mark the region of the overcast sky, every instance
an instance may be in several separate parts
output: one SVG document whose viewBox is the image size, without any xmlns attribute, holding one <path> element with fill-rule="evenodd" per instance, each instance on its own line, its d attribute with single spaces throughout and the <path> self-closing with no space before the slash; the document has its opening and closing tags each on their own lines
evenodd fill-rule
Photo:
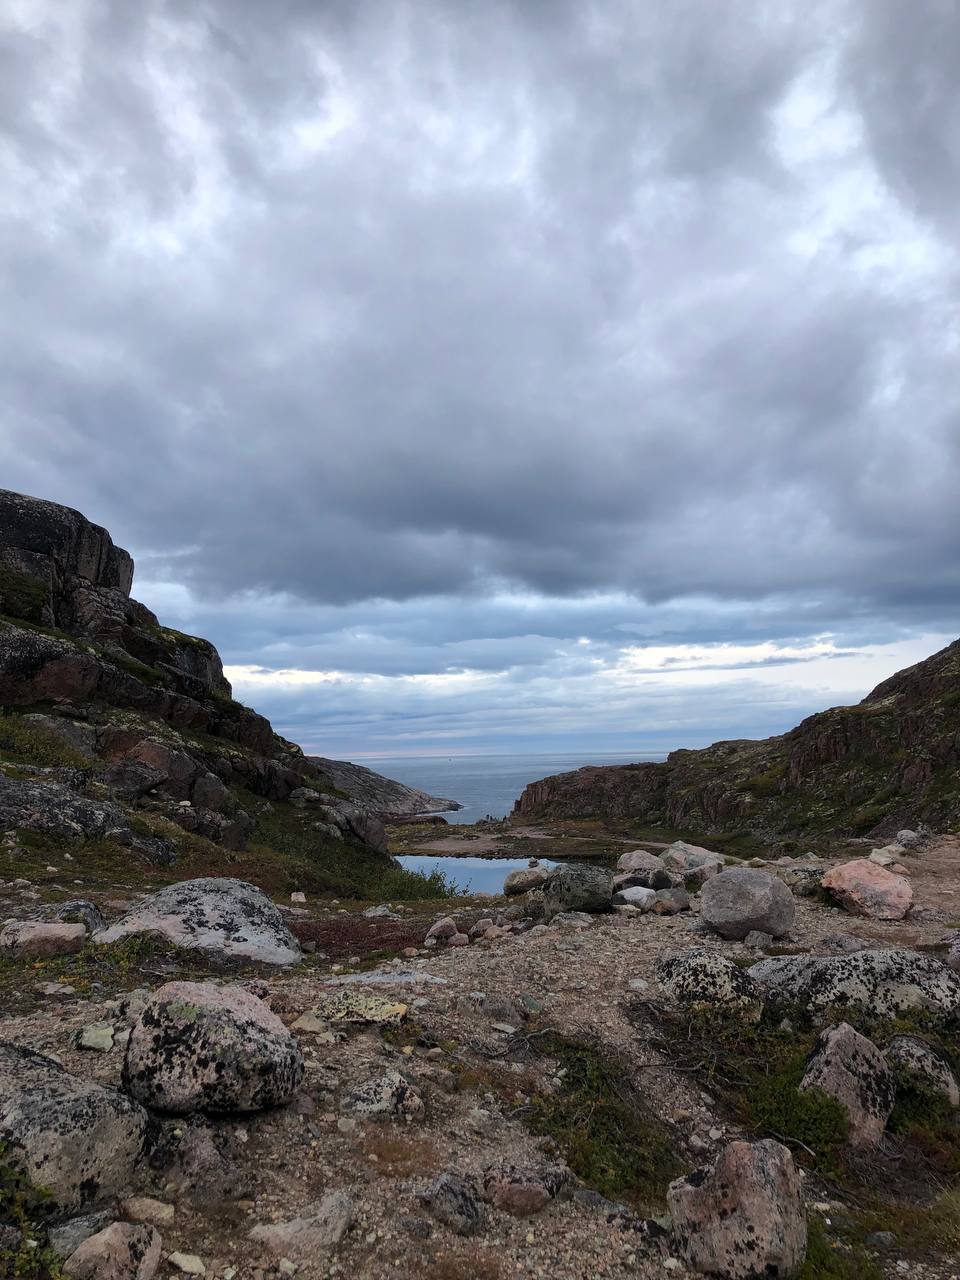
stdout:
<svg viewBox="0 0 960 1280">
<path fill-rule="evenodd" d="M 879 679 L 960 633 L 960 93 L 960 0 L 482 0 L 3 0 L 0 20 L 0 484 L 80 507 L 137 557 L 136 594 L 171 623 L 212 637 L 239 693 L 306 747 L 328 754 L 655 748 L 780 731 L 815 708 L 859 698 Z"/>
</svg>

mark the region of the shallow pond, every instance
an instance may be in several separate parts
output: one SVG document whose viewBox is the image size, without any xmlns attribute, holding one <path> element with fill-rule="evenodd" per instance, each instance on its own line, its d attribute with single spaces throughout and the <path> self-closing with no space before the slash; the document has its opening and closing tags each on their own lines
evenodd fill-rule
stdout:
<svg viewBox="0 0 960 1280">
<path fill-rule="evenodd" d="M 529 865 L 529 858 L 501 858 L 493 859 L 465 856 L 435 856 L 413 854 L 400 856 L 396 859 L 405 869 L 429 875 L 437 870 L 462 890 L 478 893 L 501 894 L 505 877 L 512 871 L 525 868 Z M 544 858 L 539 860 L 542 865 L 549 868 L 559 865 L 557 862 Z"/>
</svg>

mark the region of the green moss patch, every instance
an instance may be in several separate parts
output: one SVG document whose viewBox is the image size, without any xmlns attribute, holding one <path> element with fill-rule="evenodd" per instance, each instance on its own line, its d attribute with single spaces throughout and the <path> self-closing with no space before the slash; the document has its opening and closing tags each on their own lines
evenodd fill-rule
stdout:
<svg viewBox="0 0 960 1280">
<path fill-rule="evenodd" d="M 17 621 L 23 621 L 37 625 L 43 622 L 43 610 L 47 600 L 47 591 L 43 584 L 34 578 L 4 566 L 0 565 L 0 613 Z"/>
<path fill-rule="evenodd" d="M 0 757 L 15 763 L 44 767 L 62 766 L 89 769 L 92 763 L 56 733 L 33 723 L 18 714 L 0 715 Z"/>
</svg>

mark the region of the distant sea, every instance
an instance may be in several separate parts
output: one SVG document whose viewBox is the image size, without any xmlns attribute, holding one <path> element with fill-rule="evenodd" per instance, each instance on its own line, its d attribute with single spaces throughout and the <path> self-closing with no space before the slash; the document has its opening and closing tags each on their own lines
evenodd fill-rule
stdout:
<svg viewBox="0 0 960 1280">
<path fill-rule="evenodd" d="M 488 815 L 499 818 L 507 815 L 527 784 L 544 777 L 590 765 L 616 764 L 664 760 L 667 752 L 644 752 L 588 753 L 533 755 L 535 754 L 407 757 L 362 759 L 356 761 L 385 776 L 432 794 L 460 802 L 464 808 L 444 815 L 450 823 L 471 824 Z"/>
</svg>

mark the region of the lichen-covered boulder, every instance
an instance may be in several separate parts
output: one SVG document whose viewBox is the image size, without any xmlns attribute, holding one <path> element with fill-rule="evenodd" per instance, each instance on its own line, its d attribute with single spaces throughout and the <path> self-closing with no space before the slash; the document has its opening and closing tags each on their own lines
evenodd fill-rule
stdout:
<svg viewBox="0 0 960 1280">
<path fill-rule="evenodd" d="M 483 1230 L 486 1219 L 483 1207 L 479 1202 L 477 1189 L 473 1179 L 449 1171 L 441 1174 L 420 1192 L 418 1198 L 420 1202 L 436 1220 L 459 1236 L 470 1236 L 478 1234 Z"/>
<path fill-rule="evenodd" d="M 787 1006 L 797 1005 L 814 1017 L 834 1007 L 858 1007 L 880 1018 L 893 1017 L 909 1009 L 923 1009 L 942 1018 L 953 1017 L 960 1008 L 960 977 L 935 957 L 903 949 L 867 950 L 837 957 L 795 956 L 771 957 L 752 966 L 747 972 L 762 988 L 767 999 Z"/>
<path fill-rule="evenodd" d="M 233 878 L 202 878 L 169 885 L 148 897 L 111 926 L 95 933 L 93 942 L 111 943 L 131 934 L 152 934 L 161 936 L 177 946 L 218 952 L 225 957 L 240 957 L 268 964 L 284 965 L 298 963 L 302 958 L 301 949 L 274 903 L 254 885 Z"/>
<path fill-rule="evenodd" d="M 723 871 L 724 863 L 722 856 L 712 851 L 677 840 L 667 848 L 661 856 L 661 863 L 667 870 L 683 878 L 685 885 L 691 889 L 698 888 L 710 878 Z"/>
<path fill-rule="evenodd" d="M 157 989 L 131 1030 L 123 1068 L 123 1086 L 142 1103 L 161 1111 L 182 1115 L 200 1111 L 222 1113 L 255 1111 L 289 1102 L 301 1083 L 304 1066 L 299 1044 L 276 1015 L 262 1001 L 240 986 L 219 987 L 209 983 L 171 982 Z"/>
<path fill-rule="evenodd" d="M 780 879 L 762 870 L 746 867 L 734 867 L 707 880 L 701 893 L 701 914 L 703 921 L 726 939 L 741 940 L 750 932 L 757 931 L 781 938 L 788 933 L 793 921 L 795 909 L 793 895 Z"/>
<path fill-rule="evenodd" d="M 853 914 L 881 920 L 898 920 L 904 918 L 912 905 L 913 891 L 908 879 L 866 859 L 856 859 L 833 868 L 823 876 L 821 884 L 843 908 Z"/>
<path fill-rule="evenodd" d="M 716 952 L 700 948 L 694 948 L 662 958 L 655 967 L 656 977 L 667 999 L 673 1004 L 690 1007 L 705 1006 L 710 1007 L 723 1006 L 737 1009 L 754 1018 L 759 1016 L 763 1003 L 760 989 L 744 970 L 727 957 Z"/>
<path fill-rule="evenodd" d="M 419 1091 L 396 1070 L 391 1070 L 381 1076 L 364 1082 L 348 1091 L 341 1102 L 341 1111 L 362 1117 L 403 1119 L 407 1121 L 422 1119 L 425 1109 L 423 1099 Z"/>
<path fill-rule="evenodd" d="M 46 1188 L 51 1197 L 51 1206 L 65 1213 L 74 1212 L 126 1190 L 133 1184 L 141 1160 L 147 1129 L 147 1115 L 139 1104 L 121 1092 L 72 1076 L 58 1063 L 44 1055 L 18 1045 L 0 1042 L 0 1141 L 6 1144 L 6 1158 L 37 1186 Z"/>
<path fill-rule="evenodd" d="M 550 869 L 539 864 L 511 871 L 505 878 L 503 886 L 503 892 L 505 896 L 515 896 L 526 893 L 531 890 L 541 888 L 550 876 Z"/>
<path fill-rule="evenodd" d="M 954 1107 L 960 1106 L 960 1088 L 949 1062 L 939 1050 L 919 1038 L 907 1035 L 892 1037 L 883 1050 L 884 1059 L 895 1074 L 918 1076 L 927 1087 L 940 1094 Z"/>
<path fill-rule="evenodd" d="M 160 1262 L 162 1241 L 159 1233 L 150 1225 L 116 1222 L 84 1240 L 64 1263 L 64 1275 L 72 1280 L 153 1280 Z"/>
<path fill-rule="evenodd" d="M 735 1141 L 727 1145 L 712 1168 L 700 1169 L 670 1184 L 667 1196 L 673 1227 L 675 1247 L 691 1270 L 732 1280 L 752 1280 L 764 1276 L 787 1280 L 796 1275 L 804 1260 L 807 1234 L 800 1179 L 789 1150 L 777 1141 L 765 1140 L 754 1143 Z"/>
<path fill-rule="evenodd" d="M 613 886 L 611 873 L 603 868 L 579 864 L 569 864 L 555 869 L 543 886 L 545 919 L 549 920 L 558 914 L 572 912 L 601 913 L 612 910 Z"/>
<path fill-rule="evenodd" d="M 799 1087 L 802 1091 L 815 1088 L 840 1102 L 847 1114 L 849 1122 L 849 1139 L 852 1145 L 863 1147 L 875 1146 L 880 1140 L 895 1099 L 894 1078 L 879 1049 L 846 1022 L 825 1030 L 821 1035 Z"/>
</svg>

